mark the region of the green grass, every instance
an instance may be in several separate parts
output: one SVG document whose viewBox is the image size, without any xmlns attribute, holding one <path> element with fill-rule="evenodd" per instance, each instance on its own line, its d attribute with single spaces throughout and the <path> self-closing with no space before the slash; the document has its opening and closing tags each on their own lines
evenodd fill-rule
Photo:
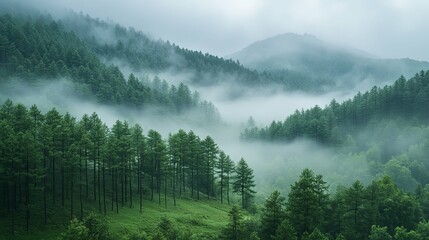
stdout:
<svg viewBox="0 0 429 240">
<path fill-rule="evenodd" d="M 119 213 L 111 210 L 110 201 L 107 207 L 107 214 L 104 218 L 108 225 L 111 233 L 117 236 L 122 236 L 129 232 L 144 231 L 149 234 L 153 233 L 156 229 L 157 225 L 162 217 L 170 219 L 174 226 L 181 231 L 188 229 L 193 233 L 197 233 L 207 235 L 217 235 L 228 222 L 228 212 L 231 206 L 219 202 L 214 200 L 207 200 L 177 199 L 177 205 L 173 206 L 172 199 L 167 199 L 169 200 L 167 208 L 155 201 L 143 200 L 143 212 L 139 213 L 139 206 L 136 198 L 133 209 L 127 205 L 123 207 L 119 206 Z M 27 233 L 25 229 L 24 214 L 20 212 L 14 237 L 11 233 L 11 217 L 4 214 L 0 215 L 0 239 L 18 239 L 22 240 L 33 239 L 57 239 L 61 232 L 63 232 L 70 220 L 70 216 L 69 209 L 66 204 L 64 209 L 59 207 L 49 212 L 49 218 L 47 227 L 43 225 L 43 216 L 40 208 L 32 214 L 30 229 Z M 98 205 L 88 200 L 85 209 L 86 214 L 90 212 L 98 213 Z M 75 204 L 75 215 L 79 214 L 79 206 L 77 202 Z"/>
</svg>

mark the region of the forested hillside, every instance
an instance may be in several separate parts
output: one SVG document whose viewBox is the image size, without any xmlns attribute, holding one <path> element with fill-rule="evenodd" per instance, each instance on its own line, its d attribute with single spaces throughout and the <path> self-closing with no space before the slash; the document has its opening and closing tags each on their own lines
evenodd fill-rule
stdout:
<svg viewBox="0 0 429 240">
<path fill-rule="evenodd" d="M 236 164 L 221 150 L 210 136 L 201 139 L 191 131 L 187 133 L 182 130 L 170 135 L 165 140 L 156 130 L 150 130 L 144 135 L 143 130 L 139 125 L 129 126 L 126 121 L 118 121 L 109 129 L 96 114 L 85 115 L 79 120 L 67 113 L 62 116 L 55 108 L 43 115 L 34 104 L 29 110 L 21 104 L 13 104 L 9 99 L 0 108 L 0 170 L 2 191 L 0 195 L 2 200 L 1 217 L 9 220 L 9 231 L 13 233 L 24 226 L 27 231 L 32 228 L 54 224 L 50 219 L 54 218 L 52 210 L 59 208 L 68 210 L 68 215 L 71 219 L 75 216 L 82 220 L 88 213 L 84 204 L 91 204 L 99 214 L 104 215 L 114 212 L 118 213 L 125 207 L 142 212 L 145 207 L 142 203 L 144 199 L 157 202 L 164 207 L 175 206 L 178 199 L 216 199 L 225 204 L 230 204 L 230 195 L 238 194 L 243 209 L 249 209 L 253 204 L 254 186 L 253 171 L 243 159 Z"/>
<path fill-rule="evenodd" d="M 160 108 L 161 110 L 178 113 L 182 113 L 195 108 L 210 121 L 217 121 L 219 117 L 217 111 L 211 103 L 200 100 L 198 93 L 192 93 L 188 87 L 182 83 L 178 86 L 170 85 L 156 77 L 152 82 L 144 76 L 140 79 L 131 73 L 127 78 L 116 65 L 106 65 L 100 61 L 98 57 L 74 32 L 66 30 L 61 22 L 53 21 L 50 17 L 42 16 L 35 17 L 35 19 L 21 17 L 17 18 L 7 14 L 0 16 L 0 72 L 3 83 L 9 80 L 18 78 L 34 84 L 38 79 L 56 80 L 62 77 L 70 79 L 74 82 L 75 92 L 86 98 L 90 98 L 94 95 L 99 102 L 105 104 L 130 106 L 139 109 Z"/>
<path fill-rule="evenodd" d="M 283 121 L 273 122 L 268 126 L 260 129 L 256 127 L 244 130 L 242 137 L 245 139 L 260 139 L 274 141 L 290 141 L 302 137 L 307 137 L 324 144 L 331 144 L 343 141 L 345 136 L 360 130 L 364 127 L 384 120 L 393 119 L 403 120 L 406 123 L 414 125 L 428 125 L 427 119 L 429 115 L 427 100 L 429 97 L 429 71 L 422 71 L 407 81 L 402 75 L 392 86 L 378 87 L 374 87 L 369 91 L 357 94 L 351 99 L 347 100 L 342 103 L 337 103 L 335 99 L 327 106 L 323 108 L 316 106 L 307 110 L 298 110 Z"/>
<path fill-rule="evenodd" d="M 89 11 L 93 16 L 83 14 L 93 2 L 80 0 L 61 2 L 46 0 L 30 3 L 24 0 L 0 1 L 0 132 L 0 239 L 119 240 L 365 240 L 429 240 L 429 72 L 429 62 L 408 59 L 392 60 L 379 59 L 363 52 L 328 44 L 308 35 L 287 34 L 256 43 L 238 54 L 239 61 L 185 48 L 145 33 L 145 26 L 163 27 L 167 6 L 174 10 L 167 17 L 178 21 L 185 18 L 192 30 L 199 28 L 191 20 L 198 11 L 198 20 L 216 15 L 214 25 L 204 26 L 215 34 L 228 23 L 236 27 L 235 20 L 252 18 L 253 10 L 266 10 L 256 6 L 219 4 L 225 11 L 203 7 L 194 1 L 186 15 L 175 16 L 190 2 L 163 3 L 161 12 L 157 1 L 123 1 L 115 12 L 121 13 L 112 20 L 107 12 L 114 2 L 106 1 Z M 277 119 L 276 113 L 304 107 L 310 108 L 297 110 L 282 120 L 260 127 L 251 117 L 246 125 L 242 119 L 255 113 L 258 121 Z M 374 87 L 367 92 L 356 92 L 367 84 L 379 84 L 387 82 L 392 85 Z M 130 17 L 134 6 L 139 16 L 150 16 L 148 23 Z M 175 21 L 169 28 L 180 34 L 187 32 Z M 344 99 L 352 90 L 355 97 L 344 101 L 330 100 L 335 96 Z M 225 48 L 237 44 L 225 35 Z M 138 26 L 138 30 L 117 24 L 116 21 Z M 234 7 L 240 7 L 244 14 L 237 14 Z M 284 27 L 298 29 L 275 20 Z M 256 25 L 265 26 L 265 18 Z M 275 30 L 267 26 L 265 34 Z M 70 5 L 72 10 L 58 8 Z"/>
<path fill-rule="evenodd" d="M 425 156 L 429 153 L 428 142 L 429 132 L 428 121 L 429 73 L 423 71 L 408 80 L 401 76 L 393 85 L 381 88 L 375 87 L 364 93 L 359 93 L 353 98 L 340 103 L 333 100 L 329 105 L 322 108 L 318 106 L 305 110 L 298 110 L 283 121 L 274 121 L 268 126 L 260 128 L 255 126 L 244 130 L 241 136 L 243 140 L 251 141 L 258 140 L 263 141 L 289 143 L 296 140 L 309 139 L 329 148 L 333 148 L 339 157 L 348 158 L 363 158 L 369 166 L 369 175 L 376 176 L 383 174 L 389 174 L 400 187 L 409 191 L 414 191 L 419 184 L 424 185 L 429 184 L 429 177 L 428 173 L 429 164 Z"/>
<path fill-rule="evenodd" d="M 111 62 L 120 61 L 124 61 L 131 66 L 134 71 L 148 71 L 156 73 L 168 72 L 172 74 L 182 74 L 189 77 L 189 83 L 198 85 L 209 86 L 225 83 L 242 87 L 259 88 L 265 88 L 275 86 L 280 86 L 285 90 L 295 90 L 299 89 L 304 90 L 314 89 L 315 82 L 309 83 L 302 80 L 302 75 L 293 72 L 269 73 L 263 71 L 259 72 L 251 68 L 244 67 L 240 62 L 227 59 L 199 51 L 186 49 L 169 42 L 147 36 L 147 35 L 132 28 L 128 29 L 117 24 L 109 23 L 80 14 L 71 13 L 61 20 L 66 28 L 75 32 L 100 56 Z"/>
<path fill-rule="evenodd" d="M 415 194 L 408 194 L 399 189 L 388 176 L 383 177 L 372 182 L 367 187 L 358 181 L 347 187 L 340 186 L 334 194 L 327 191 L 328 183 L 324 181 L 323 176 L 315 173 L 311 170 L 305 168 L 301 173 L 298 180 L 293 183 L 286 199 L 278 191 L 274 191 L 266 200 L 261 215 L 260 235 L 262 239 L 300 239 L 304 240 L 355 239 L 397 239 L 422 240 L 429 237 L 427 230 L 429 226 L 426 220 L 427 216 L 427 189 L 421 189 Z"/>
</svg>

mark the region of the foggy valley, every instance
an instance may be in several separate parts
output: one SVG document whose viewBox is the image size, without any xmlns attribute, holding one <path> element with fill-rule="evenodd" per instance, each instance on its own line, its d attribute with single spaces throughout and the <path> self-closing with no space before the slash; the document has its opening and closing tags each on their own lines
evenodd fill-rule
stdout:
<svg viewBox="0 0 429 240">
<path fill-rule="evenodd" d="M 224 2 L 225 8 L 213 1 L 186 0 L 180 5 L 166 1 L 152 3 L 129 0 L 120 5 L 113 1 L 57 1 L 41 0 L 38 4 L 21 1 L 0 2 L 0 142 L 0 239 L 337 239 L 428 239 L 429 199 L 429 103 L 429 54 L 425 45 L 428 36 L 422 33 L 428 4 L 416 0 L 413 5 L 404 1 L 382 2 L 372 6 L 370 1 L 344 3 L 313 1 L 303 3 L 250 1 Z M 374 9 L 385 15 L 386 20 L 378 17 Z M 357 18 L 367 12 L 368 19 Z"/>
</svg>

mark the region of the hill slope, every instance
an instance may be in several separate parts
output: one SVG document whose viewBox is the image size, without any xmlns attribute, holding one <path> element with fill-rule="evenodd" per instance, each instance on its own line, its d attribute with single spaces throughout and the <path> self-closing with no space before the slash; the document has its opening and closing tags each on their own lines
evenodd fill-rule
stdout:
<svg viewBox="0 0 429 240">
<path fill-rule="evenodd" d="M 323 41 L 311 35 L 300 35 L 288 33 L 269 38 L 252 44 L 240 51 L 228 56 L 234 59 L 238 59 L 244 66 L 262 71 L 270 72 L 275 75 L 287 73 L 294 73 L 310 79 L 317 87 L 332 88 L 342 88 L 353 87 L 361 82 L 370 80 L 374 84 L 386 82 L 400 75 L 411 77 L 417 71 L 429 69 L 429 63 L 410 59 L 381 59 L 374 57 L 369 54 L 356 50 L 337 46 Z"/>
<path fill-rule="evenodd" d="M 182 199 L 177 202 L 177 206 L 169 206 L 168 208 L 158 205 L 158 203 L 147 200 L 143 200 L 144 210 L 142 214 L 138 210 L 127 207 L 123 207 L 118 214 L 113 213 L 101 218 L 105 220 L 110 231 L 114 235 L 115 239 L 125 236 L 131 233 L 135 233 L 143 231 L 150 235 L 154 234 L 158 224 L 163 217 L 169 219 L 175 228 L 188 230 L 194 234 L 214 237 L 218 235 L 228 222 L 228 212 L 231 206 L 214 201 L 206 201 L 202 200 L 197 203 L 195 200 Z M 15 236 L 10 234 L 10 221 L 6 218 L 0 218 L 0 239 L 17 239 L 21 240 L 40 239 L 50 240 L 58 239 L 60 233 L 64 231 L 70 222 L 69 214 L 64 209 L 57 207 L 55 216 L 54 223 L 44 226 L 42 221 L 33 224 L 28 232 L 23 226 L 17 226 Z M 91 212 L 97 212 L 97 206 L 89 201 L 84 211 Z M 42 218 L 43 213 L 34 211 L 32 216 Z M 24 221 L 19 218 L 16 221 Z"/>
<path fill-rule="evenodd" d="M 95 99 L 100 103 L 115 106 L 122 105 L 140 110 L 152 109 L 179 114 L 195 109 L 205 119 L 217 121 L 219 117 L 214 106 L 206 101 L 201 101 L 197 92 L 193 94 L 187 85 L 181 83 L 176 86 L 170 85 L 156 77 L 152 81 L 145 76 L 138 78 L 133 73 L 126 77 L 118 66 L 102 62 L 97 54 L 83 41 L 78 36 L 75 32 L 67 30 L 61 21 L 54 21 L 51 17 L 44 15 L 33 16 L 27 15 L 25 17 L 18 15 L 5 14 L 0 16 L 0 84 L 4 84 L 3 89 L 10 82 L 15 82 L 17 78 L 30 85 L 41 84 L 40 78 L 45 82 L 56 82 L 61 79 L 68 79 L 72 82 L 70 91 L 84 99 Z"/>
</svg>

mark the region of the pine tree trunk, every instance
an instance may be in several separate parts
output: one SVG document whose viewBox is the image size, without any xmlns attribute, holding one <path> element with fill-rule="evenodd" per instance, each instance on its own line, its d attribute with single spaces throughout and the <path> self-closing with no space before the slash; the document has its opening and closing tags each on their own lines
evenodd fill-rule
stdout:
<svg viewBox="0 0 429 240">
<path fill-rule="evenodd" d="M 115 210 L 114 209 L 114 203 L 115 189 L 114 184 L 115 186 L 114 182 L 115 184 L 114 177 L 114 170 L 112 166 L 110 170 L 111 174 L 111 189 L 112 193 L 111 206 L 111 211 Z"/>
<path fill-rule="evenodd" d="M 197 196 L 197 200 L 199 200 L 199 191 L 200 193 L 199 186 L 199 163 L 197 159 L 196 174 L 196 186 Z"/>
<path fill-rule="evenodd" d="M 191 197 L 194 197 L 194 186 L 195 182 L 194 175 L 194 167 L 192 167 L 191 172 Z"/>
<path fill-rule="evenodd" d="M 102 175 L 103 181 L 103 205 L 104 215 L 106 215 L 106 191 L 105 174 L 105 160 L 107 159 L 103 159 L 102 166 L 103 164 L 102 169 L 102 173 L 103 177 Z"/>
<path fill-rule="evenodd" d="M 60 162 L 61 166 L 61 205 L 64 209 L 65 202 L 65 198 L 64 183 L 65 185 L 64 178 L 64 170 L 65 152 L 65 143 L 63 138 L 62 143 L 62 161 Z"/>
<path fill-rule="evenodd" d="M 173 163 L 173 185 L 172 183 L 173 191 L 173 205 L 176 206 L 176 180 L 177 172 L 176 170 L 177 164 Z"/>
<path fill-rule="evenodd" d="M 155 171 L 155 166 L 154 159 L 151 160 L 152 170 L 153 170 L 151 174 L 151 201 L 153 201 L 154 197 L 154 176 L 156 169 Z"/>
<path fill-rule="evenodd" d="M 13 190 L 12 199 L 12 212 L 11 231 L 12 235 L 15 235 L 15 220 L 16 204 L 16 180 L 14 180 L 13 185 L 12 192 Z"/>
<path fill-rule="evenodd" d="M 207 161 L 207 173 L 206 171 L 207 177 L 207 183 L 206 188 L 207 198 L 209 201 L 210 197 L 210 191 L 211 187 L 210 180 L 210 164 L 208 159 Z"/>
<path fill-rule="evenodd" d="M 17 177 L 14 177 L 13 188 L 13 201 L 12 218 L 12 234 L 15 235 L 15 217 L 17 210 L 17 181 L 18 183 Z"/>
<path fill-rule="evenodd" d="M 221 170 L 221 174 L 220 177 L 221 175 L 220 184 L 220 190 L 221 204 L 223 203 L 223 173 Z"/>
<path fill-rule="evenodd" d="M 74 205 L 74 168 L 72 164 L 71 171 L 71 175 L 70 192 L 70 218 L 73 219 Z"/>
<path fill-rule="evenodd" d="M 118 185 L 117 187 L 118 183 L 116 182 L 118 182 L 117 178 L 118 172 L 117 174 L 118 170 L 119 169 L 115 169 L 115 189 L 116 205 L 116 212 L 119 213 L 119 209 L 118 207 L 119 203 L 118 198 Z"/>
<path fill-rule="evenodd" d="M 55 207 L 56 203 L 55 198 L 56 193 L 55 190 L 55 157 L 53 157 L 52 160 L 52 192 L 53 204 Z"/>
<path fill-rule="evenodd" d="M 141 160 L 140 153 L 137 154 L 139 154 L 138 157 L 138 169 L 137 167 L 138 171 L 138 186 L 139 202 L 139 208 L 141 214 L 142 211 L 142 191 L 141 184 L 142 186 L 141 177 Z"/>
<path fill-rule="evenodd" d="M 161 172 L 160 165 L 160 159 L 158 162 L 158 167 L 157 182 L 158 199 L 159 205 L 161 205 L 161 174 L 160 170 Z"/>
<path fill-rule="evenodd" d="M 128 201 L 128 163 L 125 163 L 125 165 L 123 169 L 124 175 L 124 203 L 127 203 Z"/>
<path fill-rule="evenodd" d="M 65 167 L 61 166 L 61 203 L 63 208 L 64 208 L 65 202 L 65 194 L 64 187 L 65 189 L 64 173 L 64 168 Z M 64 159 L 63 158 L 63 163 L 61 165 L 65 164 L 64 163 Z"/>
<path fill-rule="evenodd" d="M 44 183 L 44 194 L 43 192 L 44 196 L 44 223 L 46 226 L 47 222 L 47 178 L 46 157 L 44 157 L 44 164 L 43 162 L 44 168 L 44 175 L 43 179 Z"/>
<path fill-rule="evenodd" d="M 132 169 L 131 160 L 129 160 L 129 194 L 130 204 L 130 208 L 134 207 L 133 206 L 132 195 Z"/>
<path fill-rule="evenodd" d="M 227 176 L 228 180 L 227 178 L 227 202 L 229 206 L 230 204 L 230 200 L 229 196 L 230 188 L 229 177 L 229 173 Z"/>
<path fill-rule="evenodd" d="M 98 196 L 98 201 L 99 209 L 99 213 L 102 213 L 102 209 L 101 196 L 101 190 L 100 167 L 100 161 L 99 150 L 98 148 L 97 155 L 97 180 Z"/>
<path fill-rule="evenodd" d="M 86 196 L 88 199 L 89 194 L 88 185 L 89 187 L 88 178 L 88 155 L 86 147 L 85 150 L 85 177 L 86 181 L 85 179 L 86 183 Z"/>
<path fill-rule="evenodd" d="M 168 187 L 167 179 L 167 175 L 165 175 L 164 191 L 164 203 L 166 209 L 167 207 L 167 185 Z"/>
<path fill-rule="evenodd" d="M 80 220 L 84 219 L 83 218 L 83 207 L 82 190 L 82 153 L 80 148 L 79 159 L 79 192 L 80 210 Z"/>
<path fill-rule="evenodd" d="M 121 168 L 121 174 L 120 179 L 121 183 L 120 181 L 121 185 L 121 205 L 123 208 L 124 204 L 124 169 L 122 165 Z"/>
<path fill-rule="evenodd" d="M 185 167 L 184 160 L 182 157 L 181 161 L 182 161 L 181 165 L 182 163 L 182 183 L 183 191 L 183 195 L 185 195 L 186 189 L 185 172 Z"/>
<path fill-rule="evenodd" d="M 28 150 L 27 148 L 26 155 L 26 231 L 30 230 L 29 229 L 30 209 L 30 188 L 29 163 L 29 155 Z"/>
<path fill-rule="evenodd" d="M 94 201 L 98 200 L 97 199 L 97 192 L 96 188 L 97 184 L 96 177 L 96 166 L 97 168 L 96 164 L 97 160 L 96 159 L 95 149 L 94 148 L 93 157 L 94 155 L 93 164 L 93 185 Z"/>
</svg>

